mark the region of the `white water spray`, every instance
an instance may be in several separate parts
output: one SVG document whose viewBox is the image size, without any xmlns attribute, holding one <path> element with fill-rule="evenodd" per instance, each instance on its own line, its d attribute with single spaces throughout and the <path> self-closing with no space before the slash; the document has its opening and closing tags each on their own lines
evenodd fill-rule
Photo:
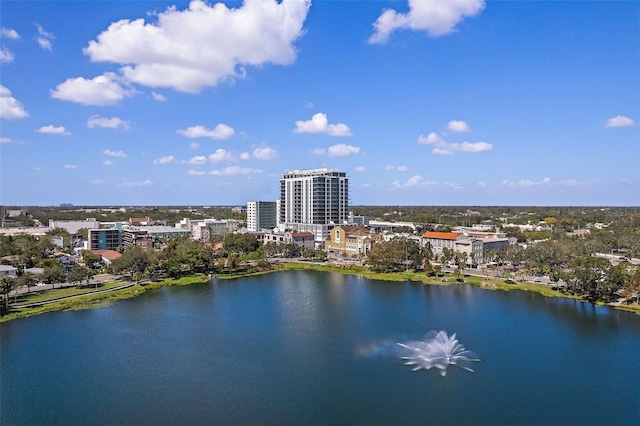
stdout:
<svg viewBox="0 0 640 426">
<path fill-rule="evenodd" d="M 405 364 L 414 366 L 412 370 L 415 371 L 422 369 L 428 370 L 432 368 L 438 369 L 441 376 L 446 376 L 448 366 L 452 365 L 471 372 L 475 371 L 468 367 L 468 363 L 480 361 L 474 353 L 469 351 L 461 344 L 458 341 L 455 333 L 450 336 L 444 331 L 437 332 L 433 331 L 426 335 L 424 341 L 413 341 L 405 343 L 398 343 L 399 346 L 403 348 L 401 359 L 405 360 Z"/>
</svg>

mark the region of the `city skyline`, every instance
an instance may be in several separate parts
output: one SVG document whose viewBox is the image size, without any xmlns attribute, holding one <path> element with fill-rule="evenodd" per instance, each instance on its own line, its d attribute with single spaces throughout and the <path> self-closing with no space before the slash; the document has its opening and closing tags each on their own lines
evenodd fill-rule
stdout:
<svg viewBox="0 0 640 426">
<path fill-rule="evenodd" d="M 636 2 L 484 2 L 374 1 L 361 2 L 248 0 L 232 2 L 3 2 L 0 39 L 0 158 L 1 164 L 0 205 L 243 205 L 252 200 L 278 200 L 280 176 L 292 170 L 327 168 L 348 173 L 352 205 L 640 205 L 640 183 L 640 54 L 640 5 Z"/>
</svg>

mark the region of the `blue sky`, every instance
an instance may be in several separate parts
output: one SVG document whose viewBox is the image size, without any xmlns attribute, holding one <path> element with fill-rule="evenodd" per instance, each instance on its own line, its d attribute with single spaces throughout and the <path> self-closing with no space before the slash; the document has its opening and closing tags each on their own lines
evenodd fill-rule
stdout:
<svg viewBox="0 0 640 426">
<path fill-rule="evenodd" d="M 241 205 L 252 200 L 273 200 L 279 197 L 279 177 L 288 170 L 326 167 L 347 172 L 351 179 L 351 203 L 361 205 L 640 205 L 640 3 L 635 1 L 354 1 L 255 0 L 226 3 L 133 1 L 3 1 L 0 6 L 0 163 L 0 203 L 7 205 Z"/>
</svg>

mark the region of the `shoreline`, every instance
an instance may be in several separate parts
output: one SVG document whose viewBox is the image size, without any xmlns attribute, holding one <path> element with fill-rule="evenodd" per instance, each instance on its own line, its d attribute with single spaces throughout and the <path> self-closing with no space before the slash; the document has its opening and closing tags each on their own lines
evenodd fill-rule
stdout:
<svg viewBox="0 0 640 426">
<path fill-rule="evenodd" d="M 118 301 L 140 296 L 147 291 L 166 287 L 208 283 L 214 279 L 229 280 L 284 271 L 299 270 L 312 270 L 362 276 L 374 280 L 402 282 L 407 281 L 431 285 L 449 286 L 459 284 L 473 285 L 484 289 L 508 291 L 514 290 L 535 292 L 546 297 L 561 297 L 589 303 L 581 298 L 562 293 L 543 284 L 529 283 L 522 283 L 508 284 L 499 279 L 474 276 L 465 276 L 463 281 L 457 281 L 450 272 L 442 277 L 429 276 L 426 274 L 407 271 L 396 273 L 375 273 L 361 266 L 338 266 L 314 263 L 292 262 L 277 263 L 272 270 L 233 274 L 195 274 L 175 279 L 167 278 L 157 282 L 131 283 L 126 287 L 113 290 L 104 290 L 85 294 L 75 295 L 56 300 L 46 301 L 32 307 L 23 307 L 20 311 L 10 312 L 0 318 L 1 323 L 21 318 L 25 318 L 49 312 L 92 309 L 108 306 Z M 636 303 L 631 305 L 624 305 L 595 303 L 599 306 L 606 306 L 616 309 L 640 315 L 640 305 Z"/>
</svg>

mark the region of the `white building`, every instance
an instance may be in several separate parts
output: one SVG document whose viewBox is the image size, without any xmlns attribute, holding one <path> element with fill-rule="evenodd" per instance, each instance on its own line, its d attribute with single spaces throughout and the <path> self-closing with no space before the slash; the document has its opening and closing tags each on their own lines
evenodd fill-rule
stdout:
<svg viewBox="0 0 640 426">
<path fill-rule="evenodd" d="M 0 265 L 0 277 L 7 276 L 13 278 L 17 277 L 17 268 L 7 265 Z"/>
<path fill-rule="evenodd" d="M 284 175 L 280 181 L 280 223 L 278 227 L 303 232 L 312 232 L 315 236 L 316 242 L 323 243 L 329 235 L 329 229 L 333 226 L 347 222 L 349 211 L 349 180 L 345 173 L 324 168 L 323 169 L 301 170 L 293 170 Z"/>
<path fill-rule="evenodd" d="M 252 201 L 247 203 L 247 229 L 253 232 L 263 230 L 272 229 L 276 227 L 278 223 L 278 202 L 258 201 Z"/>
<path fill-rule="evenodd" d="M 75 234 L 81 229 L 97 229 L 100 227 L 100 223 L 94 218 L 88 218 L 84 220 L 49 220 L 49 229 L 61 228 L 66 230 L 70 234 Z"/>
</svg>

